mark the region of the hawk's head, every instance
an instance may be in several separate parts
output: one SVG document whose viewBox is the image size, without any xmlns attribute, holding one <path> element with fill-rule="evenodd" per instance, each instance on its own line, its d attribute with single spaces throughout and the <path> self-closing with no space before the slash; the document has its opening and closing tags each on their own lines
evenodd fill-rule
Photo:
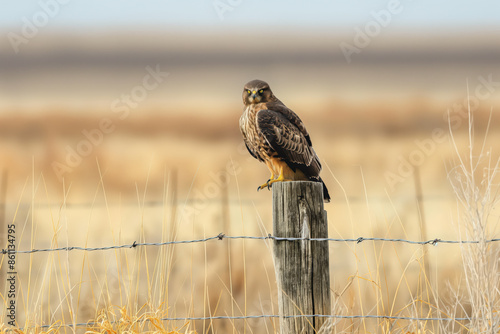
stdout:
<svg viewBox="0 0 500 334">
<path fill-rule="evenodd" d="M 261 103 L 272 101 L 274 98 L 273 94 L 268 84 L 261 80 L 252 80 L 245 85 L 242 96 L 243 98 L 243 102 L 245 105 Z"/>
</svg>

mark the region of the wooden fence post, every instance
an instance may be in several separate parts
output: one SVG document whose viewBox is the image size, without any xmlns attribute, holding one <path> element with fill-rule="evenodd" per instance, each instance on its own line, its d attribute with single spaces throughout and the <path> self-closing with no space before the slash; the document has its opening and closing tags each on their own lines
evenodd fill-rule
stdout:
<svg viewBox="0 0 500 334">
<path fill-rule="evenodd" d="M 304 317 L 292 318 L 286 316 L 319 314 L 324 315 L 331 315 L 328 241 L 309 241 L 305 240 L 293 241 L 286 241 L 274 240 L 274 258 L 277 281 L 280 322 L 280 330 L 282 334 L 299 333 L 317 333 L 327 318 L 315 317 Z M 322 184 L 315 182 L 301 181 L 293 182 L 278 182 L 273 184 L 273 227 L 274 237 L 293 238 L 328 238 L 327 214 L 323 207 L 323 197 Z"/>
</svg>

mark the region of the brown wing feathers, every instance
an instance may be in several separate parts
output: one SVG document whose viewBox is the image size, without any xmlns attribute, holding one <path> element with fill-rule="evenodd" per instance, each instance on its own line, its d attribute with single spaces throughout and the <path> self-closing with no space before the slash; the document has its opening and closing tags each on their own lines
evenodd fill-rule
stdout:
<svg viewBox="0 0 500 334">
<path fill-rule="evenodd" d="M 312 146 L 312 141 L 311 143 L 310 137 L 303 123 L 299 117 L 292 110 L 287 108 L 281 101 L 277 100 L 266 105 L 269 110 L 277 111 L 282 115 L 291 123 L 296 126 L 299 131 L 303 134 L 309 146 Z"/>
<path fill-rule="evenodd" d="M 293 123 L 286 117 L 282 114 L 278 112 L 270 110 L 262 110 L 257 113 L 257 125 L 268 143 L 288 165 L 293 170 L 300 169 L 305 175 L 314 180 L 318 180 L 321 165 L 308 139 L 307 131 L 306 135 Z"/>
</svg>

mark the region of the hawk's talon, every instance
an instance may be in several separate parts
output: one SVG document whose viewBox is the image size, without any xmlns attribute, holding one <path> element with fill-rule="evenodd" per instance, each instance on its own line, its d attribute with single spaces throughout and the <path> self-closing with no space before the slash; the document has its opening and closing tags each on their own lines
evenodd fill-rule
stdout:
<svg viewBox="0 0 500 334">
<path fill-rule="evenodd" d="M 273 183 L 277 182 L 292 181 L 291 179 L 285 179 L 281 172 L 280 177 L 276 178 L 270 179 L 268 181 L 257 188 L 257 191 L 259 191 L 262 189 L 266 188 L 269 190 L 271 190 L 272 186 Z"/>
<path fill-rule="evenodd" d="M 286 179 L 283 174 L 283 170 L 281 170 L 280 175 L 279 174 L 278 178 L 268 181 L 268 187 L 270 188 L 273 183 L 277 182 L 294 181 L 290 179 Z"/>
<path fill-rule="evenodd" d="M 270 183 L 271 179 L 268 180 L 268 181 L 257 188 L 257 191 L 260 191 L 261 189 L 268 188 L 269 191 L 270 189 Z"/>
</svg>

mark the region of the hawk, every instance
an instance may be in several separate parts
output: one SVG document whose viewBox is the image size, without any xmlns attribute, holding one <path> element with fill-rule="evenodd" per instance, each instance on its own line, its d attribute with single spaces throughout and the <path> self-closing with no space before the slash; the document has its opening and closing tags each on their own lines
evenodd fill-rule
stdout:
<svg viewBox="0 0 500 334">
<path fill-rule="evenodd" d="M 313 148 L 310 137 L 301 119 L 275 96 L 266 82 L 259 80 L 249 81 L 244 87 L 243 94 L 244 111 L 239 121 L 240 129 L 247 148 L 251 155 L 258 160 L 266 164 L 271 173 L 270 179 L 256 190 L 269 188 L 274 182 L 306 180 L 321 182 L 323 186 L 323 195 L 325 202 L 329 202 L 330 198 L 327 188 L 320 176 L 321 166 L 319 159 Z"/>
</svg>

